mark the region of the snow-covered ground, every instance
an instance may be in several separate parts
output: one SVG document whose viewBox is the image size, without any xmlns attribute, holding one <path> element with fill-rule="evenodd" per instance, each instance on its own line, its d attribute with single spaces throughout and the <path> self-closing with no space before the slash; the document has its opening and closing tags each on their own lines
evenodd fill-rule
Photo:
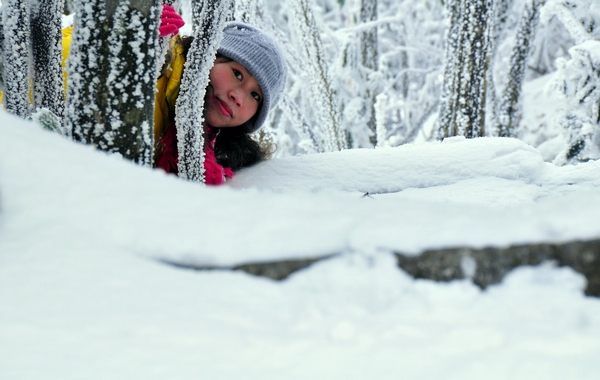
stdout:
<svg viewBox="0 0 600 380">
<path fill-rule="evenodd" d="M 227 186 L 207 188 L 112 157 L 0 112 L 0 379 L 93 378 L 260 379 L 303 378 L 402 378 L 599 379 L 600 371 L 600 300 L 583 296 L 585 278 L 568 268 L 557 268 L 550 264 L 516 269 L 502 283 L 482 291 L 465 280 L 445 284 L 412 279 L 396 267 L 391 251 L 417 254 L 424 249 L 467 245 L 476 247 L 534 242 L 559 242 L 600 237 L 600 161 L 560 167 L 544 162 L 539 151 L 517 140 L 496 138 L 460 139 L 375 150 L 357 150 L 273 160 L 239 173 Z M 158 258 L 186 263 L 223 266 L 259 261 L 322 256 L 337 254 L 279 282 L 230 271 L 194 272 L 159 263 Z"/>
</svg>

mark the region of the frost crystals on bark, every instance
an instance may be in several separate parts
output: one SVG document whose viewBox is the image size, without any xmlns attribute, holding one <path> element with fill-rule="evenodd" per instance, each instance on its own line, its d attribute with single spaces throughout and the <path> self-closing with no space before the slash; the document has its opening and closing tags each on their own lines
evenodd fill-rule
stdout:
<svg viewBox="0 0 600 380">
<path fill-rule="evenodd" d="M 346 144 L 345 134 L 340 125 L 340 116 L 335 100 L 335 94 L 331 84 L 332 82 L 330 78 L 320 35 L 313 12 L 314 4 L 309 0 L 287 0 L 290 13 L 290 20 L 295 38 L 303 53 L 303 63 L 312 87 L 313 105 L 317 110 L 320 127 L 325 132 L 326 140 L 323 144 L 328 152 L 346 149 Z"/>
<path fill-rule="evenodd" d="M 61 54 L 62 50 L 61 16 L 63 9 L 63 0 L 40 0 L 32 9 L 31 18 L 31 41 L 33 56 L 33 81 L 34 104 L 35 109 L 46 108 L 56 115 L 59 119 L 63 118 L 65 109 L 63 79 L 62 58 Z"/>
<path fill-rule="evenodd" d="M 222 38 L 222 31 L 227 15 L 231 9 L 231 0 L 208 0 L 203 3 L 199 18 L 199 24 L 195 29 L 193 42 L 188 52 L 179 94 L 177 98 L 175 109 L 175 120 L 178 139 L 178 177 L 197 182 L 204 182 L 204 172 L 203 103 L 209 79 L 209 72 L 213 65 L 217 50 Z"/>
<path fill-rule="evenodd" d="M 84 3 L 77 2 L 75 25 L 68 68 L 67 132 L 74 140 L 92 144 L 105 151 L 120 154 L 124 157 L 146 166 L 151 166 L 153 143 L 152 131 L 153 123 L 157 41 L 159 17 L 159 1 L 127 0 L 95 0 Z"/>
<path fill-rule="evenodd" d="M 492 0 L 475 0 L 471 1 L 451 0 L 446 3 L 450 21 L 446 42 L 446 63 L 438 123 L 438 137 L 442 138 L 452 136 L 478 137 L 484 135 L 486 77 L 489 60 L 490 35 L 493 25 L 493 5 Z"/>
<path fill-rule="evenodd" d="M 4 51 L 5 79 L 5 105 L 8 112 L 24 118 L 29 114 L 29 98 L 28 94 L 29 84 L 29 64 L 30 20 L 30 13 L 29 2 L 21 0 L 9 0 L 5 2 L 2 16 L 4 37 L 3 45 Z"/>
<path fill-rule="evenodd" d="M 220 17 L 224 16 L 225 22 L 229 21 L 233 21 L 234 5 L 234 0 L 225 0 L 225 4 L 220 4 L 223 3 L 215 0 L 190 0 L 191 4 L 193 33 L 195 34 L 198 28 L 200 28 L 204 25 L 206 16 L 213 10 L 213 11 L 218 7 L 220 11 L 225 12 L 216 16 Z"/>
</svg>

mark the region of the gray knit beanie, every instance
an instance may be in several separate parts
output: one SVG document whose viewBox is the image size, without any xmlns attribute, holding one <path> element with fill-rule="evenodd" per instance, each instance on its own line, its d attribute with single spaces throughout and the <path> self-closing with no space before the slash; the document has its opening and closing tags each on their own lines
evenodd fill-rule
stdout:
<svg viewBox="0 0 600 380">
<path fill-rule="evenodd" d="M 231 59 L 243 65 L 257 80 L 263 93 L 262 104 L 255 117 L 247 123 L 247 132 L 253 132 L 259 129 L 263 124 L 269 111 L 273 109 L 280 99 L 285 89 L 287 78 L 287 69 L 281 49 L 275 40 L 261 31 L 250 25 L 238 22 L 229 22 L 223 30 L 223 38 L 218 53 Z"/>
</svg>

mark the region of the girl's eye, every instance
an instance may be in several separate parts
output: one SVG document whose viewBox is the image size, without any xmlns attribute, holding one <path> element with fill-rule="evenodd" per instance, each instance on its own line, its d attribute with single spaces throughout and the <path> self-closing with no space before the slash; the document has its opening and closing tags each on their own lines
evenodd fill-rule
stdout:
<svg viewBox="0 0 600 380">
<path fill-rule="evenodd" d="M 243 76 L 241 72 L 235 69 L 232 69 L 235 76 L 238 80 L 242 80 L 243 78 Z"/>
<path fill-rule="evenodd" d="M 254 99 L 258 102 L 262 101 L 261 100 L 261 95 L 256 92 L 252 92 L 251 94 Z"/>
</svg>

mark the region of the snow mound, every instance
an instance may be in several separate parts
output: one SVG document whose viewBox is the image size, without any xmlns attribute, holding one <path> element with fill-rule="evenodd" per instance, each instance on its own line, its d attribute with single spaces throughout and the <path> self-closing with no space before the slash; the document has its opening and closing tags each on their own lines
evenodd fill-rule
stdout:
<svg viewBox="0 0 600 380">
<path fill-rule="evenodd" d="M 396 148 L 347 150 L 339 152 L 290 157 L 267 161 L 239 173 L 227 184 L 235 188 L 255 187 L 265 189 L 333 189 L 374 193 L 398 192 L 408 188 L 422 188 L 452 184 L 462 180 L 472 179 L 484 176 L 527 182 L 535 181 L 544 172 L 545 166 L 541 155 L 532 147 L 516 139 L 502 138 L 481 138 L 468 140 L 463 137 L 453 137 L 440 142 L 427 143 L 420 145 L 404 145 Z"/>
<path fill-rule="evenodd" d="M 0 378 L 279 378 L 284 371 L 291 378 L 588 378 L 599 370 L 600 301 L 583 296 L 584 278 L 570 269 L 548 265 L 514 270 L 503 282 L 482 292 L 467 280 L 442 284 L 413 279 L 398 269 L 391 250 L 418 253 L 423 249 L 461 245 L 478 246 L 600 237 L 600 168 L 597 162 L 561 167 L 541 163 L 538 152 L 518 141 L 502 139 L 459 140 L 390 149 L 327 154 L 275 160 L 240 173 L 238 182 L 264 189 L 205 188 L 69 141 L 37 126 L 0 112 Z M 161 264 L 153 258 L 206 265 L 226 265 L 323 255 L 340 253 L 278 283 L 230 271 L 188 271 Z M 368 169 L 375 179 L 362 186 L 357 168 Z M 356 191 L 392 191 L 397 193 L 366 196 Z M 314 175 L 328 177 L 315 192 Z M 252 184 L 253 171 L 264 178 Z M 382 167 L 401 173 L 390 177 Z M 318 171 L 335 166 L 328 176 Z"/>
<path fill-rule="evenodd" d="M 600 236 L 600 166 L 598 162 L 562 167 L 544 163 L 536 150 L 518 140 L 487 138 L 471 140 L 449 139 L 445 142 L 378 150 L 363 150 L 276 159 L 241 172 L 229 187 L 209 188 L 179 179 L 66 140 L 32 124 L 0 112 L 0 189 L 2 204 L 0 235 L 0 251 L 36 257 L 46 251 L 85 251 L 93 247 L 98 250 L 120 252 L 196 265 L 227 266 L 254 262 L 308 258 L 352 251 L 390 250 L 418 254 L 421 250 L 465 245 L 475 247 L 594 238 Z M 365 191 L 374 194 L 392 191 L 396 193 L 364 196 Z M 254 189 L 234 189 L 243 185 Z"/>
</svg>

